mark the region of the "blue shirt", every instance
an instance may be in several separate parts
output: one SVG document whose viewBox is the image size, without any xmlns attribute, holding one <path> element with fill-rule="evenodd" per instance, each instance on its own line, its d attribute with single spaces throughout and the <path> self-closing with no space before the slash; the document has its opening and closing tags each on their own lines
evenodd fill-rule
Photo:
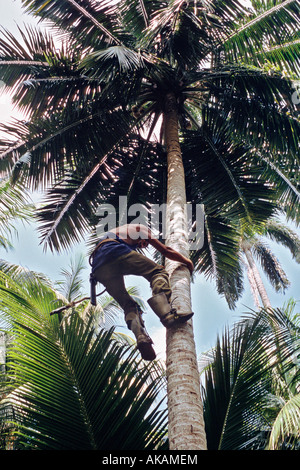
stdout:
<svg viewBox="0 0 300 470">
<path fill-rule="evenodd" d="M 132 251 L 135 251 L 137 245 L 133 246 L 128 244 L 114 233 L 107 232 L 106 237 L 99 239 L 99 242 L 108 238 L 112 238 L 117 241 L 108 241 L 104 243 L 98 248 L 93 257 L 92 266 L 92 274 L 100 267 L 108 262 Z"/>
</svg>

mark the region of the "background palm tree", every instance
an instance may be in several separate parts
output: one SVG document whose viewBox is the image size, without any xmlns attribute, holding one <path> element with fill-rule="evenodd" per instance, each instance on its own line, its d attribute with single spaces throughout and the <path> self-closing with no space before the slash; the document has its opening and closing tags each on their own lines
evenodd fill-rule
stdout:
<svg viewBox="0 0 300 470">
<path fill-rule="evenodd" d="M 1 394 L 1 421 L 8 426 L 2 449 L 13 445 L 13 449 L 72 450 L 84 449 L 111 450 L 116 449 L 149 450 L 166 447 L 166 413 L 158 398 L 164 382 L 159 365 L 155 363 L 145 365 L 138 357 L 134 349 L 128 343 L 117 341 L 112 330 L 95 330 L 93 317 L 86 315 L 84 321 L 76 310 L 68 311 L 60 322 L 57 315 L 49 316 L 50 311 L 58 301 L 58 295 L 49 282 L 41 275 L 15 267 L 6 267 L 0 274 L 1 319 L 5 321 L 9 342 L 7 349 L 6 374 L 6 385 Z"/>
<path fill-rule="evenodd" d="M 269 281 L 276 291 L 285 291 L 289 284 L 289 281 L 279 261 L 269 248 L 264 239 L 266 237 L 281 244 L 289 249 L 293 259 L 297 262 L 300 260 L 299 255 L 300 240 L 296 233 L 286 226 L 275 220 L 270 219 L 266 224 L 265 228 L 261 236 L 257 236 L 249 237 L 241 242 L 241 249 L 246 259 L 245 263 L 249 280 L 256 306 L 259 307 L 270 308 L 271 304 L 265 287 L 254 259 L 255 256 L 260 262 L 261 266 Z"/>
<path fill-rule="evenodd" d="M 297 358 L 299 351 L 299 314 L 293 314 L 295 303 L 291 302 L 284 309 L 263 309 L 258 313 L 253 312 L 247 315 L 232 327 L 231 331 L 227 328 L 217 342 L 215 349 L 203 356 L 203 397 L 208 449 L 231 450 L 299 449 L 300 442 L 299 425 L 300 421 L 299 394 L 299 362 Z"/>
<path fill-rule="evenodd" d="M 168 215 L 167 222 L 184 219 L 184 202 L 201 203 L 205 205 L 205 242 L 201 253 L 193 253 L 198 271 L 214 277 L 219 292 L 233 304 L 241 293 L 239 253 L 240 229 L 250 225 L 260 226 L 280 205 L 296 220 L 299 216 L 299 192 L 297 188 L 299 123 L 296 106 L 292 100 L 293 80 L 299 73 L 299 0 L 272 3 L 255 1 L 246 6 L 243 2 L 217 0 L 202 4 L 177 0 L 163 2 L 123 0 L 117 3 L 67 0 L 25 0 L 26 9 L 50 21 L 64 45 L 58 49 L 50 34 L 27 28 L 22 35 L 22 43 L 5 31 L 0 45 L 2 78 L 14 94 L 15 104 L 28 114 L 28 121 L 6 126 L 4 130 L 18 138 L 14 143 L 3 142 L 2 168 L 13 169 L 12 182 L 20 179 L 32 188 L 49 186 L 44 206 L 38 213 L 43 241 L 53 249 L 66 247 L 90 230 L 98 203 L 115 201 L 122 192 L 129 195 L 129 202 L 167 202 L 178 211 Z M 170 389 L 170 409 L 184 407 L 177 424 L 170 412 L 169 433 L 171 448 L 205 448 L 199 396 L 191 403 L 186 403 L 187 397 L 197 396 L 199 389 L 192 325 L 168 333 L 168 383 L 175 377 L 188 377 L 184 387 L 171 386 L 179 402 L 173 402 Z M 179 308 L 190 309 L 189 272 L 171 263 L 166 265 L 171 277 L 175 304 Z M 185 224 L 181 233 L 169 226 L 167 243 L 184 254 L 188 254 L 188 230 Z M 150 141 L 152 132 L 162 121 L 162 141 Z M 181 355 L 176 345 L 177 340 L 183 341 L 189 356 Z M 193 364 L 188 373 L 181 374 L 187 363 Z M 160 190 L 166 188 L 164 200 Z M 179 127 L 183 137 L 179 142 Z"/>
</svg>

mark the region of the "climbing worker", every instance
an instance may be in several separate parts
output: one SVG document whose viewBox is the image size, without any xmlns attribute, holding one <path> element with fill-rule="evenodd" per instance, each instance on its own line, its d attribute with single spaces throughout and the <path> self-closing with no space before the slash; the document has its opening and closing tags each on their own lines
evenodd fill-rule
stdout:
<svg viewBox="0 0 300 470">
<path fill-rule="evenodd" d="M 154 360 L 156 355 L 152 346 L 153 342 L 145 330 L 145 325 L 142 318 L 142 312 L 139 306 L 127 292 L 124 282 L 124 275 L 135 275 L 142 276 L 149 281 L 152 291 L 152 297 L 148 300 L 148 304 L 157 315 L 164 326 L 168 328 L 178 323 L 184 323 L 193 316 L 193 312 L 177 313 L 176 309 L 171 307 L 171 289 L 168 275 L 164 267 L 156 263 L 137 251 L 136 248 L 145 248 L 150 244 L 163 255 L 172 260 L 180 262 L 186 265 L 192 274 L 193 268 L 193 262 L 173 249 L 164 245 L 152 235 L 151 231 L 146 226 L 138 224 L 128 224 L 116 228 L 106 233 L 105 237 L 101 238 L 98 244 L 90 257 L 90 263 L 92 267 L 91 278 L 91 303 L 95 305 L 95 286 L 98 281 L 105 287 L 107 291 L 119 304 L 124 311 L 126 324 L 136 337 L 137 345 L 143 359 L 148 360 Z"/>
</svg>

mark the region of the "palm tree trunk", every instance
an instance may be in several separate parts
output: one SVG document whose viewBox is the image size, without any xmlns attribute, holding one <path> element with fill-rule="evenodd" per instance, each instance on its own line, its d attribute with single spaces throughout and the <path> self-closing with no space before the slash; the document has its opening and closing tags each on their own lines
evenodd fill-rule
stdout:
<svg viewBox="0 0 300 470">
<path fill-rule="evenodd" d="M 206 440 L 204 426 L 202 404 L 200 393 L 200 382 L 194 338 L 192 320 L 187 323 L 167 330 L 167 373 L 168 395 L 169 429 L 168 428 L 170 450 L 206 450 Z M 168 166 L 167 213 L 167 235 L 166 244 L 188 258 L 188 235 L 185 209 L 186 199 L 184 171 L 179 140 L 178 127 L 177 105 L 175 96 L 171 93 L 166 95 L 164 115 L 164 127 Z M 169 274 L 172 288 L 172 305 L 180 311 L 191 311 L 190 273 L 186 267 L 174 261 L 166 260 L 166 268 Z"/>
<path fill-rule="evenodd" d="M 258 292 L 264 308 L 267 309 L 272 307 L 262 280 L 256 265 L 253 258 L 251 251 L 245 247 L 244 251 L 248 264 Z"/>
<path fill-rule="evenodd" d="M 260 296 L 258 291 L 256 282 L 254 274 L 252 270 L 247 262 L 245 262 L 245 265 L 247 270 L 247 274 L 251 290 L 255 305 L 259 309 L 261 305 L 260 302 Z"/>
</svg>

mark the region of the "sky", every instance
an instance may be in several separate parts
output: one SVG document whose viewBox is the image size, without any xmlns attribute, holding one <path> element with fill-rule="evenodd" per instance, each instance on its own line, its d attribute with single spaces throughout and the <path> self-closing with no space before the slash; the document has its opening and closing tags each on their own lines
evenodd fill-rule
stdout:
<svg viewBox="0 0 300 470">
<path fill-rule="evenodd" d="M 193 319 L 197 356 L 215 346 L 217 335 L 221 335 L 225 326 L 231 325 L 251 309 L 255 308 L 245 274 L 245 290 L 243 295 L 234 311 L 229 310 L 225 299 L 218 295 L 214 283 L 206 280 L 202 275 L 197 274 L 192 284 L 192 302 L 194 314 Z M 13 237 L 12 241 L 14 249 L 7 252 L 0 248 L 0 257 L 12 263 L 18 264 L 31 270 L 44 273 L 54 282 L 62 279 L 61 270 L 69 265 L 71 260 L 80 254 L 86 255 L 85 241 L 75 246 L 69 251 L 59 255 L 44 251 L 40 244 L 38 233 L 34 225 L 18 225 L 18 237 Z M 281 307 L 291 298 L 300 301 L 299 280 L 300 266 L 295 263 L 288 250 L 280 246 L 270 243 L 271 248 L 278 258 L 287 274 L 291 284 L 284 295 L 275 293 L 262 274 L 270 300 L 274 308 Z M 26 23 L 37 23 L 37 21 L 25 15 L 20 0 L 0 0 L 0 25 L 17 35 L 17 26 Z M 149 307 L 144 317 L 147 329 L 154 342 L 154 347 L 158 358 L 165 359 L 165 330 Z M 12 116 L 22 118 L 13 108 L 9 96 L 0 96 L 0 123 L 9 122 Z M 126 281 L 127 286 L 138 286 L 142 297 L 145 302 L 151 295 L 150 288 L 146 280 L 131 276 Z M 89 266 L 86 256 L 86 267 L 84 281 L 85 295 L 89 293 L 88 279 L 89 275 Z"/>
</svg>

